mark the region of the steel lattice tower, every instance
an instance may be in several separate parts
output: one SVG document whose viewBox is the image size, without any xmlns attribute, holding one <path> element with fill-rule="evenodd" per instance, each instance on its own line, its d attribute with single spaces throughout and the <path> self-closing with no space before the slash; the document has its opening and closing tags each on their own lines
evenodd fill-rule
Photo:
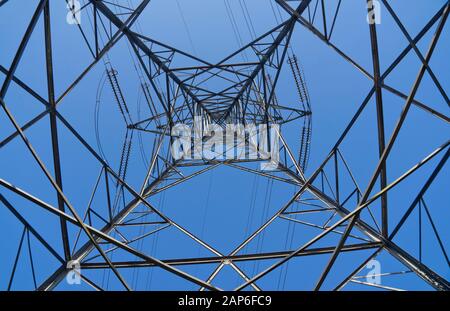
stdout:
<svg viewBox="0 0 450 311">
<path fill-rule="evenodd" d="M 72 19 L 82 14 L 84 22 L 75 26 L 90 55 L 82 71 L 61 92 L 55 88 L 54 51 L 65 42 L 52 36 L 55 27 L 52 15 L 62 7 L 53 0 L 39 0 L 18 45 L 12 59 L 1 59 L 0 98 L 3 113 L 0 146 L 3 172 L 15 170 L 13 181 L 2 173 L 0 177 L 1 216 L 10 224 L 0 226 L 3 248 L 2 265 L 11 271 L 2 277 L 8 289 L 34 288 L 38 290 L 53 290 L 63 283 L 75 264 L 79 264 L 82 282 L 98 290 L 104 289 L 104 271 L 108 271 L 109 282 L 128 290 L 135 289 L 131 281 L 139 271 L 163 270 L 158 282 L 179 278 L 187 281 L 178 288 L 254 290 L 277 289 L 263 282 L 266 277 L 280 273 L 301 275 L 301 265 L 286 265 L 297 260 L 324 257 L 302 268 L 318 271 L 313 280 L 299 278 L 297 283 L 312 289 L 340 290 L 353 283 L 390 290 L 394 286 L 366 283 L 360 273 L 371 260 L 387 257 L 403 268 L 386 272 L 386 277 L 398 278 L 413 275 L 436 290 L 449 290 L 448 237 L 442 236 L 433 211 L 437 208 L 448 209 L 448 189 L 428 190 L 448 177 L 449 137 L 412 166 L 392 174 L 388 162 L 403 133 L 411 129 L 405 125 L 413 112 L 419 111 L 448 130 L 449 113 L 415 97 L 426 76 L 449 108 L 448 85 L 433 70 L 431 61 L 438 47 L 448 53 L 448 46 L 438 45 L 449 32 L 447 21 L 450 10 L 450 1 L 445 1 L 414 37 L 388 0 L 376 2 L 395 23 L 407 43 L 383 72 L 380 59 L 383 43 L 375 22 L 366 23 L 370 37 L 370 69 L 359 63 L 331 40 L 333 32 L 342 19 L 341 0 L 272 1 L 283 21 L 215 64 L 148 37 L 138 26 L 140 15 L 151 9 L 150 0 L 128 1 L 110 1 L 87 0 L 79 7 L 72 7 Z M 199 236 L 199 230 L 188 230 L 182 219 L 173 219 L 150 199 L 185 183 L 194 183 L 200 175 L 223 166 L 296 188 L 292 196 L 272 200 L 276 212 L 267 214 L 260 226 L 226 252 Z M 306 172 L 310 150 L 312 109 L 303 71 L 291 47 L 297 27 L 308 32 L 371 82 L 371 88 L 327 155 L 313 171 Z M 223 129 L 229 124 L 279 124 L 293 127 L 300 143 L 294 147 L 280 130 L 279 161 L 275 170 L 263 170 L 251 167 L 247 159 L 174 159 L 171 152 L 172 128 L 179 123 L 200 127 L 213 124 Z M 71 124 L 70 109 L 64 110 L 64 103 L 74 92 L 82 100 L 92 72 L 103 65 L 105 69 L 97 95 L 96 130 L 104 118 L 99 109 L 109 103 L 119 110 L 119 122 L 112 125 L 126 132 L 124 142 L 115 152 L 116 165 L 111 159 L 112 148 L 97 140 L 97 145 L 84 137 L 92 130 L 83 123 Z M 370 177 L 361 181 L 347 158 L 349 135 L 366 113 L 371 115 L 376 131 L 373 147 L 376 161 L 363 169 Z M 136 116 L 121 84 L 128 73 L 118 70 L 108 55 L 120 44 L 127 45 L 131 56 L 130 73 L 135 68 L 140 80 L 139 97 L 147 106 Z M 251 252 L 243 251 L 279 221 L 296 226 L 295 236 L 304 240 L 290 248 Z M 192 249 L 202 248 L 209 256 L 182 255 L 171 259 L 161 258 L 143 245 L 165 231 L 182 236 L 179 244 L 189 241 Z M 40 41 L 45 48 L 32 55 L 46 65 L 38 83 L 45 83 L 46 95 L 42 94 L 18 72 L 33 34 L 40 31 L 44 34 Z M 404 59 L 412 55 L 418 70 L 407 94 L 387 82 Z M 69 138 L 77 161 L 88 177 L 76 180 L 64 171 L 65 161 L 61 146 L 68 145 Z M 283 71 L 291 75 L 292 89 L 300 102 L 287 105 L 277 91 Z M 132 146 L 139 138 L 143 146 L 144 169 L 139 177 L 129 172 L 135 164 L 130 158 Z M 20 98 L 41 104 L 39 113 L 19 119 L 16 115 L 27 106 Z M 404 230 L 419 244 L 419 254 L 395 238 Z M 388 116 L 386 94 L 403 102 L 397 114 Z M 435 240 L 436 248 L 422 248 L 423 221 L 428 223 L 428 239 Z M 237 286 L 221 281 L 220 275 L 227 268 L 240 279 Z M 444 268 L 436 268 L 425 260 L 427 251 L 442 257 Z M 390 194 L 404 184 L 412 184 L 411 190 L 394 200 Z M 377 17 L 373 1 L 368 1 L 362 16 Z M 264 262 L 263 268 L 252 271 L 242 265 L 251 262 Z M 344 255 L 352 263 L 349 271 L 338 268 Z M 0 12 L 18 2 L 0 0 Z M 270 239 L 285 239 L 285 233 L 273 231 Z M 23 173 L 25 165 L 34 165 L 36 173 Z M 417 226 L 407 226 L 413 215 L 419 215 Z M 50 126 L 47 133 L 37 129 L 42 122 Z M 209 267 L 199 274 L 187 267 L 204 267 Z M 434 135 L 424 122 L 420 131 Z M 243 134 L 241 144 L 249 144 L 250 136 Z M 440 206 L 428 204 L 441 196 Z M 394 126 L 387 126 L 386 118 L 395 120 Z M 90 199 L 79 201 L 81 191 Z M 88 159 L 94 164 L 85 167 L 81 164 Z M 198 196 L 205 196 L 203 189 L 198 189 Z M 390 219 L 394 209 L 399 217 Z M 425 52 L 418 45 L 428 44 Z"/>
</svg>

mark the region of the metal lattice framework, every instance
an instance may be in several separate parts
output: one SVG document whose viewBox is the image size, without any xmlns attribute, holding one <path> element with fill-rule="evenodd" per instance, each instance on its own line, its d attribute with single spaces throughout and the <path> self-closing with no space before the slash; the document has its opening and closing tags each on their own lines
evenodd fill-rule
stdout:
<svg viewBox="0 0 450 311">
<path fill-rule="evenodd" d="M 441 37 L 450 12 L 450 1 L 446 2 L 413 38 L 387 0 L 379 1 L 393 19 L 408 43 L 383 73 L 381 67 L 376 23 L 369 23 L 372 70 L 366 69 L 332 42 L 331 38 L 340 13 L 341 0 L 333 6 L 318 0 L 272 1 L 288 18 L 220 62 L 211 63 L 148 37 L 135 26 L 151 0 L 143 0 L 133 7 L 129 1 L 87 1 L 78 9 L 92 21 L 77 26 L 92 58 L 78 77 L 59 96 L 55 90 L 53 52 L 58 42 L 52 37 L 51 0 L 39 0 L 9 67 L 0 66 L 2 76 L 0 95 L 2 110 L 13 130 L 4 134 L 0 144 L 0 152 L 19 142 L 51 186 L 51 193 L 39 195 L 25 183 L 15 184 L 0 175 L 0 200 L 17 227 L 24 228 L 7 265 L 11 267 L 7 289 L 21 288 L 20 280 L 16 277 L 21 264 L 31 268 L 30 276 L 37 290 L 51 290 L 57 287 L 71 271 L 68 262 L 79 261 L 82 271 L 111 271 L 124 289 L 130 290 L 130 272 L 142 269 L 160 269 L 198 286 L 201 290 L 234 289 L 215 281 L 225 267 L 230 267 L 241 279 L 235 290 L 261 290 L 260 281 L 287 263 L 299 258 L 322 255 L 326 257 L 325 265 L 318 263 L 321 272 L 309 288 L 319 291 L 330 277 L 340 256 L 366 251 L 371 252 L 357 258 L 358 264 L 344 275 L 335 275 L 332 289 L 339 290 L 356 283 L 388 289 L 397 289 L 382 285 L 365 284 L 358 275 L 373 258 L 385 254 L 436 290 L 450 290 L 450 285 L 446 277 L 422 260 L 422 248 L 418 256 L 395 241 L 396 234 L 402 230 L 413 212 L 419 212 L 421 229 L 422 217 L 431 223 L 432 235 L 438 246 L 433 252 L 444 258 L 448 272 L 449 262 L 445 241 L 433 219 L 433 210 L 427 203 L 427 192 L 439 176 L 448 176 L 449 139 L 445 141 L 415 165 L 404 171 L 394 180 L 389 180 L 387 162 L 411 111 L 417 109 L 447 126 L 450 120 L 448 115 L 417 99 L 416 94 L 427 74 L 449 108 L 448 85 L 443 85 L 431 68 L 430 61 Z M 224 253 L 167 215 L 150 202 L 151 198 L 220 166 L 227 166 L 296 187 L 294 196 L 277 202 L 283 205 L 230 252 Z M 311 174 L 306 174 L 311 135 L 311 108 L 303 74 L 296 57 L 289 51 L 296 27 L 305 28 L 368 79 L 373 86 L 327 156 Z M 275 172 L 250 168 L 247 160 L 218 160 L 214 159 L 174 160 L 170 152 L 171 129 L 175 123 L 194 124 L 195 117 L 222 127 L 228 124 L 294 124 L 302 139 L 297 157 L 281 132 L 280 161 Z M 102 62 L 106 68 L 102 83 L 111 89 L 111 100 L 119 106 L 126 133 L 118 168 L 110 164 L 101 147 L 92 145 L 70 122 L 60 108 L 69 94 L 82 87 L 90 72 Z M 342 150 L 349 134 L 370 105 L 374 98 L 377 132 L 377 164 L 364 169 L 372 173 L 366 186 L 359 183 Z M 60 146 L 65 134 L 73 137 L 85 156 L 95 160 L 99 172 L 87 207 L 73 204 L 74 194 L 65 192 L 65 182 L 71 178 L 64 174 Z M 137 118 L 131 113 L 118 76 L 107 55 L 115 46 L 126 42 L 140 74 L 141 96 L 149 107 Z M 319 230 L 299 246 L 279 251 L 244 253 L 243 249 L 279 220 L 296 224 L 298 235 L 306 225 Z M 41 23 L 45 34 L 46 96 L 41 95 L 16 74 L 32 34 Z M 210 253 L 210 256 L 161 259 L 137 245 L 170 228 Z M 407 95 L 385 81 L 402 61 L 413 53 L 421 66 Z M 147 171 L 140 181 L 126 179 L 132 140 L 145 135 L 152 143 L 144 148 L 152 152 L 144 155 Z M 389 221 L 390 210 L 399 202 L 389 201 L 389 194 L 423 168 L 431 166 L 416 184 L 417 192 L 402 196 L 407 207 L 393 227 Z M 45 109 L 23 123 L 16 118 L 11 106 L 26 106 L 7 94 L 16 87 Z M 301 104 L 285 105 L 276 93 L 281 70 L 291 70 Z M 394 127 L 389 129 L 384 122 L 385 92 L 403 100 L 403 107 Z M 44 234 L 24 206 L 57 219 L 59 224 L 52 222 L 53 237 Z M 50 137 L 31 139 L 34 128 L 47 117 L 50 121 Z M 207 277 L 198 277 L 182 268 L 189 265 L 214 267 Z M 270 262 L 265 268 L 253 275 L 241 267 L 241 262 Z M 99 275 L 81 273 L 81 280 L 95 289 L 102 290 Z M 39 269 L 43 265 L 39 252 L 47 252 L 58 264 L 58 268 Z M 430 32 L 433 36 L 424 55 L 418 46 Z M 40 156 L 50 140 L 51 166 Z M 322 215 L 309 223 L 301 217 L 310 214 Z M 0 7 L 14 6 L 14 1 L 0 1 Z M 325 245 L 321 243 L 331 235 L 339 237 Z M 94 195 L 104 192 L 103 200 L 94 202 Z M 8 226 L 3 226 L 1 235 L 8 236 Z M 99 95 L 97 105 L 101 104 L 105 95 Z M 30 261 L 22 262 L 23 256 L 28 256 Z M 370 14 L 372 1 L 367 1 Z M 18 171 L 21 163 L 13 163 Z M 239 61 L 244 53 L 247 60 Z"/>
</svg>

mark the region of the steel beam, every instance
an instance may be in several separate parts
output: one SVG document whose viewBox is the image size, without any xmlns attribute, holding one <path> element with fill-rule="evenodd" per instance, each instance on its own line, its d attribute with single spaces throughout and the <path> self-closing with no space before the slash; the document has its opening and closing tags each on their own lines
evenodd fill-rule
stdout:
<svg viewBox="0 0 450 311">
<path fill-rule="evenodd" d="M 50 107 L 50 124 L 52 149 L 55 178 L 55 182 L 62 191 L 63 189 L 59 147 L 58 136 L 57 120 L 55 111 L 56 107 L 55 98 L 52 49 L 51 29 L 50 12 L 50 6 L 48 1 L 44 8 L 44 19 L 45 41 L 46 68 L 47 72 L 48 99 Z M 66 262 L 69 262 L 71 257 L 67 226 L 66 222 L 61 216 L 60 221 L 63 251 Z M 58 207 L 61 211 L 65 211 L 64 201 L 61 195 L 57 192 Z"/>
</svg>

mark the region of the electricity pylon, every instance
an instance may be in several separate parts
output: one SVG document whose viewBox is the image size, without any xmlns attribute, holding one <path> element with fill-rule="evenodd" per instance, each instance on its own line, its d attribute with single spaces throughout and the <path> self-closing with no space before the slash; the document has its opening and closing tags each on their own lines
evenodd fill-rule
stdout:
<svg viewBox="0 0 450 311">
<path fill-rule="evenodd" d="M 370 35 L 372 71 L 366 69 L 331 41 L 333 30 L 339 22 L 341 0 L 334 7 L 323 1 L 273 1 L 286 19 L 217 63 L 209 62 L 149 37 L 137 27 L 139 18 L 148 7 L 150 0 L 141 0 L 137 6 L 128 1 L 67 1 L 70 12 L 68 17 L 80 31 L 91 58 L 82 72 L 58 95 L 55 89 L 54 51 L 60 43 L 52 35 L 55 0 L 40 0 L 9 65 L 0 67 L 2 73 L 0 102 L 9 126 L 0 143 L 0 150 L 8 157 L 8 148 L 27 154 L 1 162 L 19 172 L 25 165 L 25 158 L 36 165 L 36 172 L 19 182 L 0 176 L 2 207 L 16 230 L 20 227 L 19 238 L 12 238 L 11 226 L 1 225 L 2 236 L 9 244 L 6 258 L 11 269 L 6 289 L 26 288 L 28 276 L 36 290 L 55 290 L 69 275 L 100 291 L 102 274 L 85 271 L 110 271 L 110 280 L 128 290 L 135 289 L 130 282 L 133 271 L 159 268 L 203 289 L 263 290 L 276 288 L 261 286 L 263 280 L 294 260 L 312 256 L 325 256 L 326 261 L 313 264 L 319 272 L 313 282 L 298 277 L 297 283 L 313 289 L 343 289 L 351 283 L 389 290 L 398 289 L 384 284 L 366 282 L 359 274 L 373 259 L 388 256 L 405 269 L 398 271 L 387 271 L 383 277 L 401 278 L 411 273 L 436 290 L 450 290 L 450 285 L 444 274 L 428 264 L 422 247 L 423 221 L 430 223 L 428 238 L 434 240 L 437 246 L 430 253 L 443 259 L 448 272 L 449 263 L 445 241 L 433 216 L 433 207 L 427 203 L 430 196 L 440 196 L 444 206 L 447 194 L 429 190 L 445 172 L 450 151 L 448 139 L 411 167 L 390 177 L 388 161 L 413 110 L 418 110 L 448 127 L 449 115 L 415 97 L 426 75 L 447 104 L 450 105 L 445 86 L 435 74 L 430 61 L 444 32 L 450 8 L 448 0 L 413 38 L 387 0 L 367 1 L 368 30 Z M 278 201 L 277 210 L 229 252 L 223 252 L 151 203 L 150 198 L 186 182 L 194 183 L 197 176 L 221 166 L 227 166 L 295 187 L 295 195 Z M 306 29 L 370 80 L 372 87 L 323 161 L 311 174 L 305 174 L 310 152 L 312 111 L 304 74 L 296 57 L 290 49 L 297 26 Z M 69 113 L 61 113 L 61 106 L 70 94 L 84 87 L 90 73 L 103 62 L 105 69 L 102 87 L 108 85 L 111 95 L 107 102 L 118 106 L 125 135 L 118 166 L 111 165 L 104 144 L 93 145 L 71 121 Z M 363 169 L 371 174 L 365 184 L 361 183 L 350 162 L 344 155 L 349 134 L 371 105 L 375 107 L 373 119 L 376 126 L 375 163 Z M 122 42 L 128 45 L 139 79 L 141 96 L 147 108 L 136 118 L 121 84 L 123 72 L 119 75 L 108 55 Z M 141 247 L 157 234 L 171 229 L 211 254 L 201 257 L 157 258 L 152 252 Z M 245 248 L 281 219 L 297 226 L 296 235 L 309 238 L 293 248 L 269 252 L 244 253 Z M 43 30 L 46 95 L 42 95 L 18 72 L 31 38 L 38 28 Z M 380 6 L 389 14 L 408 43 L 383 73 L 381 68 L 379 46 L 384 43 L 377 35 L 377 10 Z M 70 174 L 65 174 L 61 146 L 69 137 L 76 141 L 76 147 L 85 150 L 70 161 L 78 162 L 82 171 L 83 156 L 96 163 L 89 167 L 98 169 L 93 189 L 85 186 L 93 180 L 72 180 Z M 403 93 L 386 81 L 405 57 L 413 53 L 419 62 L 419 69 L 408 93 Z M 251 130 L 251 124 L 268 128 L 276 124 L 278 130 L 262 132 L 270 138 L 277 137 L 279 143 L 266 146 L 271 154 L 279 153 L 275 166 L 252 168 L 247 163 L 268 161 L 251 155 L 260 151 L 259 130 Z M 139 177 L 127 173 L 134 164 L 129 158 L 134 140 L 145 135 L 150 144 L 144 146 L 145 172 Z M 178 123 L 197 129 L 200 137 L 189 138 L 183 150 L 185 157 L 174 158 L 172 146 L 181 133 L 173 131 Z M 291 72 L 293 90 L 299 98 L 299 103 L 286 104 L 277 92 L 283 69 Z M 44 110 L 23 123 L 16 118 L 17 109 L 26 109 L 12 89 L 43 106 Z M 421 248 L 416 254 L 394 238 L 406 227 L 412 213 L 419 213 L 419 223 L 408 231 Z M 385 125 L 386 93 L 401 99 L 403 106 L 392 129 Z M 217 143 L 212 156 L 204 156 L 194 140 L 205 142 L 231 124 L 236 130 Z M 215 281 L 227 266 L 241 279 L 237 287 Z M 390 200 L 390 193 L 410 180 L 414 181 L 413 192 L 403 193 L 401 202 Z M 283 134 L 283 127 L 293 125 L 301 137 L 296 151 Z M 196 265 L 214 267 L 206 277 L 198 277 L 182 267 Z M 345 253 L 356 262 L 349 271 L 339 273 L 339 260 Z M 242 262 L 268 262 L 264 269 L 252 273 L 241 266 Z M 33 135 L 33 130 L 48 117 L 51 135 Z M 391 221 L 392 210 L 401 204 L 407 205 L 399 218 Z M 433 34 L 425 54 L 417 47 L 429 33 Z M 300 273 L 311 266 L 290 266 L 286 273 Z M 77 198 L 87 191 L 90 198 L 86 204 Z M 0 7 L 15 6 L 14 1 L 2 1 Z M 97 105 L 105 105 L 104 96 L 98 95 Z M 78 185 L 75 192 L 64 190 L 74 183 Z M 271 238 L 280 239 L 285 233 L 271 233 Z M 58 264 L 47 265 L 48 255 Z M 301 230 L 308 227 L 315 228 L 314 233 Z M 412 179 L 420 170 L 421 178 Z M 306 221 L 309 214 L 319 215 Z M 49 187 L 41 187 L 38 183 L 48 183 Z M 421 124 L 425 133 L 428 125 Z"/>
</svg>

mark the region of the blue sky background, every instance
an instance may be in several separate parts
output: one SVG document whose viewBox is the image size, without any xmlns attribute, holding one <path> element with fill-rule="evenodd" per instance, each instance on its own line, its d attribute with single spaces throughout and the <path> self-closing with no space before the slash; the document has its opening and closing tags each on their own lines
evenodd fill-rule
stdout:
<svg viewBox="0 0 450 311">
<path fill-rule="evenodd" d="M 223 253 L 229 253 L 247 236 L 287 202 L 297 189 L 291 185 L 275 182 L 227 167 L 220 167 L 149 199 L 150 203 Z M 313 109 L 313 134 L 308 176 L 320 165 L 371 88 L 373 83 L 303 27 L 298 24 L 292 38 L 292 48 L 305 72 Z M 150 37 L 193 54 L 210 62 L 216 62 L 239 49 L 223 1 L 152 0 L 140 18 L 138 30 Z M 392 182 L 405 171 L 449 139 L 448 124 L 413 106 L 388 160 L 388 181 Z M 51 1 L 54 56 L 55 86 L 58 97 L 92 60 L 77 28 L 66 23 L 66 10 L 63 1 Z M 83 214 L 101 167 L 82 147 L 59 121 L 59 131 L 64 191 L 78 213 Z M 375 168 L 377 159 L 375 102 L 372 98 L 360 119 L 349 134 L 341 149 L 360 186 L 365 188 Z M 56 207 L 56 194 L 20 140 L 15 140 L 0 150 L 1 177 Z M 365 1 L 344 0 L 331 41 L 372 73 L 369 32 L 365 18 Z M 94 129 L 94 114 L 99 86 L 105 69 L 101 61 L 62 101 L 59 111 L 92 146 L 97 147 Z M 295 258 L 257 283 L 264 289 L 310 289 L 320 274 L 330 255 Z M 37 1 L 12 1 L 0 8 L 0 64 L 8 69 Z M 249 244 L 243 252 L 272 251 L 297 248 L 321 231 L 280 219 L 268 228 L 264 236 Z M 102 145 L 112 167 L 117 169 L 125 128 L 110 92 L 106 87 L 100 98 L 100 136 Z M 45 56 L 43 22 L 41 17 L 15 74 L 46 99 Z M 195 244 L 172 227 L 134 246 L 160 259 L 214 255 Z M 448 250 L 450 229 L 448 216 L 450 180 L 448 163 L 426 194 L 425 199 L 444 244 Z M 392 230 L 440 159 L 441 154 L 389 193 L 389 225 Z M 23 228 L 9 211 L 0 207 L 1 244 L 0 261 L 0 289 L 6 289 Z M 135 117 L 141 100 L 138 81 L 126 42 L 122 40 L 107 54 L 118 73 L 120 84 Z M 49 242 L 61 255 L 59 220 L 53 216 L 21 198 L 2 189 L 0 191 Z M 417 1 L 398 0 L 391 3 L 413 38 L 443 4 L 445 0 Z M 160 269 L 142 269 L 121 271 L 135 289 L 195 289 L 199 288 Z M 382 73 L 408 44 L 386 10 L 382 7 L 381 24 L 377 25 Z M 4 100 L 21 125 L 42 111 L 43 106 L 14 84 Z M 423 227 L 423 262 L 448 280 L 450 276 L 449 268 L 440 250 L 429 223 L 425 220 Z M 450 61 L 448 54 L 450 27 L 447 22 L 430 64 L 445 90 L 450 93 Z M 406 94 L 410 91 L 420 66 L 417 56 L 411 51 L 385 82 Z M 25 133 L 49 169 L 53 172 L 49 120 L 46 116 Z M 322 289 L 331 289 L 373 251 L 372 250 L 341 254 Z M 277 24 L 268 0 L 245 0 L 257 34 L 261 34 Z M 416 98 L 439 112 L 448 115 L 448 106 L 426 73 Z M 417 227 L 418 211 L 414 211 L 394 241 L 418 258 Z M 32 238 L 33 253 L 38 285 L 60 265 Z M 387 138 L 398 119 L 404 100 L 384 90 L 383 95 Z M 146 172 L 136 140 L 131 155 L 127 182 L 138 190 Z M 298 100 L 289 69 L 285 66 L 278 85 L 277 94 L 279 100 L 293 106 Z M 23 251 L 12 289 L 33 289 L 28 255 Z M 412 274 L 382 278 L 382 285 L 429 290 L 428 285 Z M 231 290 L 243 281 L 228 265 L 212 284 Z M 114 275 L 101 271 L 86 271 L 86 275 L 96 280 L 107 289 L 122 289 Z M 251 40 L 238 0 L 229 0 L 244 42 Z M 297 154 L 301 123 L 295 123 L 281 130 Z M 379 257 L 383 273 L 407 270 L 384 251 Z M 257 263 L 237 263 L 247 274 L 253 275 L 277 261 L 268 260 Z M 179 268 L 201 278 L 207 277 L 216 265 L 184 266 Z M 0 114 L 0 140 L 6 137 L 14 130 L 2 110 Z M 101 187 L 92 204 L 100 213 L 104 212 L 105 189 Z M 417 45 L 424 55 L 435 29 L 436 24 Z M 315 246 L 334 246 L 339 236 L 330 234 Z M 63 282 L 57 289 L 68 290 L 90 289 L 87 285 L 70 286 Z M 147 154 L 152 148 L 152 138 L 142 135 Z M 118 251 L 113 260 L 134 259 Z M 83 28 L 90 29 L 88 16 L 82 15 Z M 346 289 L 372 289 L 351 283 Z M 379 219 L 379 201 L 371 207 Z M 318 218 L 309 215 L 304 221 L 317 222 Z M 69 225 L 70 232 L 73 237 L 78 229 Z M 326 1 L 330 7 L 335 7 L 338 1 Z M 357 239 L 349 239 L 349 243 L 357 243 Z M 5 79 L 1 73 L 0 84 Z"/>
</svg>

